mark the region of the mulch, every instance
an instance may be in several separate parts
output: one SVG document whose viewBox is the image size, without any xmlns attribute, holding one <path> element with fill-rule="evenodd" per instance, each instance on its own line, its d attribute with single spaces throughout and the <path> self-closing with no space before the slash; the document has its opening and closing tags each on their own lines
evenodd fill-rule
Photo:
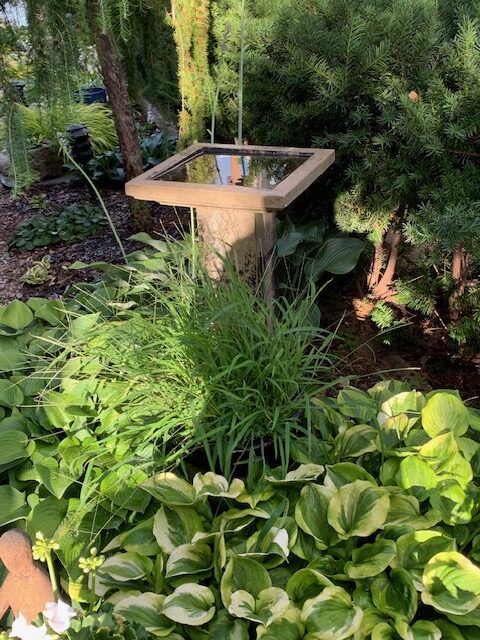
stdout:
<svg viewBox="0 0 480 640">
<path fill-rule="evenodd" d="M 0 185 L 0 303 L 5 303 L 15 299 L 25 300 L 33 296 L 39 296 L 53 298 L 62 296 L 70 285 L 76 282 L 93 280 L 99 274 L 92 270 L 69 270 L 68 267 L 77 260 L 89 263 L 100 261 L 121 262 L 121 252 L 109 227 L 105 226 L 100 231 L 84 240 L 73 244 L 57 244 L 24 253 L 7 249 L 8 238 L 19 222 L 35 214 L 52 212 L 62 207 L 76 203 L 99 205 L 84 184 L 77 184 L 70 187 L 63 185 L 43 185 L 36 186 L 17 198 L 13 198 L 10 190 Z M 164 206 L 151 203 L 154 226 L 151 236 L 155 238 L 180 238 L 189 227 L 189 214 L 187 210 Z M 140 243 L 127 239 L 132 235 L 126 198 L 121 190 L 101 189 L 101 194 L 105 202 L 127 253 L 141 247 Z M 21 278 L 27 270 L 47 254 L 50 260 L 52 279 L 44 284 L 32 286 L 21 282 Z M 32 196 L 44 196 L 48 204 L 47 209 L 39 211 L 31 207 Z"/>
</svg>

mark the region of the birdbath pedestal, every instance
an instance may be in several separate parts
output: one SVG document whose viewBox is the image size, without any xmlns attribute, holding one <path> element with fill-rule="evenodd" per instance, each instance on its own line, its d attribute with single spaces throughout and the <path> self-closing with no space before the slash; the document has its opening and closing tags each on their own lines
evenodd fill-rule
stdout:
<svg viewBox="0 0 480 640">
<path fill-rule="evenodd" d="M 273 265 L 276 240 L 275 221 L 276 213 L 284 209 L 334 162 L 334 150 L 265 146 L 211 144 L 202 143 L 191 146 L 125 184 L 126 194 L 136 199 L 154 201 L 167 205 L 195 207 L 199 238 L 203 246 L 203 260 L 210 276 L 215 279 L 222 279 L 224 267 L 223 257 L 228 256 L 238 271 L 252 284 L 262 285 L 265 297 L 270 300 L 274 294 Z"/>
</svg>

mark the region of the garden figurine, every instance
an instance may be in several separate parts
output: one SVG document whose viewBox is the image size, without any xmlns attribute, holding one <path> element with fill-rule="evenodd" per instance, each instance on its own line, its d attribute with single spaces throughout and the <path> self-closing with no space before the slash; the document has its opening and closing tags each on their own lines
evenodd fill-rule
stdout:
<svg viewBox="0 0 480 640">
<path fill-rule="evenodd" d="M 0 558 L 8 572 L 7 576 L 0 589 L 0 619 L 10 607 L 16 619 L 22 614 L 27 623 L 36 619 L 38 615 L 44 611 L 46 604 L 55 600 L 50 580 L 48 574 L 34 561 L 32 553 L 32 542 L 26 533 L 18 529 L 11 529 L 0 536 Z"/>
</svg>

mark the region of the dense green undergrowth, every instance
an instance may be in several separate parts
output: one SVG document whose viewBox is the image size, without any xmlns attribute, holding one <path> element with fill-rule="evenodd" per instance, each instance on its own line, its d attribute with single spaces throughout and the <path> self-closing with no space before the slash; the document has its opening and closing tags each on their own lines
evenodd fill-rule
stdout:
<svg viewBox="0 0 480 640">
<path fill-rule="evenodd" d="M 478 630 L 480 597 L 480 523 L 478 478 L 480 474 L 480 412 L 467 407 L 454 390 L 422 394 L 397 381 L 382 381 L 366 392 L 353 388 L 336 373 L 335 360 L 329 351 L 334 335 L 318 328 L 314 291 L 300 301 L 264 303 L 230 270 L 227 282 L 216 286 L 206 277 L 189 242 L 171 245 L 138 235 L 151 248 L 133 253 L 125 266 L 95 264 L 105 272 L 103 281 L 77 286 L 68 302 L 32 298 L 25 303 L 16 300 L 0 310 L 0 527 L 17 526 L 55 541 L 62 589 L 89 613 L 75 624 L 72 637 L 115 637 L 119 624 L 125 625 L 125 637 L 208 638 L 243 640 L 251 637 L 374 640 L 473 640 Z"/>
</svg>

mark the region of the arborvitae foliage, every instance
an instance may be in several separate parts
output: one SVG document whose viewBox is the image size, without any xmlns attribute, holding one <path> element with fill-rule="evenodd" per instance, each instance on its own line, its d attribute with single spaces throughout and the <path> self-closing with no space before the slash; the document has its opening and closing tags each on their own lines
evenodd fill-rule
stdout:
<svg viewBox="0 0 480 640">
<path fill-rule="evenodd" d="M 210 0 L 172 0 L 169 23 L 173 26 L 178 59 L 178 79 L 181 102 L 181 109 L 179 119 L 179 142 L 182 147 L 194 141 L 204 140 L 206 133 L 207 118 L 210 114 L 212 99 L 212 86 L 209 67 L 209 58 Z"/>
</svg>

